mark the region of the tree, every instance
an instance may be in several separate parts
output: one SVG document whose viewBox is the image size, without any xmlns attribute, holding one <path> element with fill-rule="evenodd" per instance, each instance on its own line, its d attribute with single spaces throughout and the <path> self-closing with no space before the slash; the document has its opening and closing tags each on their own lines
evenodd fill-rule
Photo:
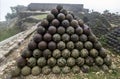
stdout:
<svg viewBox="0 0 120 79">
<path fill-rule="evenodd" d="M 10 7 L 10 8 L 12 12 L 13 13 L 7 13 L 6 17 L 5 15 L 6 20 L 9 20 L 17 16 L 18 13 L 24 10 L 25 10 L 26 7 L 22 5 L 16 5 L 18 6 Z"/>
<path fill-rule="evenodd" d="M 7 15 L 5 17 L 7 21 L 17 16 L 17 14 L 15 13 L 7 13 Z"/>
<path fill-rule="evenodd" d="M 119 15 L 119 12 L 116 12 L 116 15 Z"/>
<path fill-rule="evenodd" d="M 16 5 L 18 6 L 10 7 L 13 14 L 14 13 L 18 13 L 26 9 L 26 7 L 22 5 Z"/>
<path fill-rule="evenodd" d="M 109 10 L 102 11 L 104 12 L 102 13 L 106 14 L 110 13 Z"/>
</svg>

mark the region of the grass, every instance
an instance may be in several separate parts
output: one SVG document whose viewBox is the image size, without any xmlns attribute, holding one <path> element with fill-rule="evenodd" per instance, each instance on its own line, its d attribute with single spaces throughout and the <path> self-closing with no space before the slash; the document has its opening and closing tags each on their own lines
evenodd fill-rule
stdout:
<svg viewBox="0 0 120 79">
<path fill-rule="evenodd" d="M 99 39 L 99 40 L 103 46 L 106 46 L 107 45 L 107 41 L 108 41 L 105 37 L 105 35 L 102 35 Z"/>
<path fill-rule="evenodd" d="M 16 26 L 11 27 L 13 28 L 0 28 L 0 41 L 1 41 L 14 35 L 20 32 L 20 29 Z"/>
<path fill-rule="evenodd" d="M 87 74 L 78 74 L 73 77 L 73 79 L 120 79 L 120 70 L 119 72 L 115 71 L 114 71 L 110 73 L 106 72 L 90 72 Z"/>
<path fill-rule="evenodd" d="M 35 15 L 34 17 L 38 19 L 44 19 L 47 15 L 48 14 L 43 14 L 41 15 Z"/>
</svg>

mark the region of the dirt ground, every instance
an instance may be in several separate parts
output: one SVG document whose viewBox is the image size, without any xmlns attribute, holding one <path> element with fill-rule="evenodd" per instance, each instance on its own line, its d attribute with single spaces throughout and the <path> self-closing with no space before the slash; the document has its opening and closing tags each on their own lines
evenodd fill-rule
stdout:
<svg viewBox="0 0 120 79">
<path fill-rule="evenodd" d="M 110 54 L 112 58 L 113 64 L 115 64 L 114 66 L 114 70 L 110 70 L 109 72 L 104 72 L 100 70 L 99 72 L 95 72 L 85 73 L 80 72 L 79 74 L 72 74 L 74 73 L 64 74 L 57 75 L 53 74 L 45 75 L 41 74 L 38 76 L 34 76 L 30 75 L 25 77 L 24 76 L 20 76 L 15 78 L 11 78 L 11 77 L 10 73 L 12 68 L 16 66 L 16 61 L 15 61 L 20 55 L 21 50 L 23 50 L 25 46 L 27 46 L 29 40 L 30 42 L 31 37 L 30 35 L 30 38 L 28 38 L 21 44 L 19 48 L 11 52 L 11 54 L 7 56 L 5 60 L 1 63 L 0 64 L 0 79 L 120 79 L 120 55 L 109 53 Z"/>
</svg>

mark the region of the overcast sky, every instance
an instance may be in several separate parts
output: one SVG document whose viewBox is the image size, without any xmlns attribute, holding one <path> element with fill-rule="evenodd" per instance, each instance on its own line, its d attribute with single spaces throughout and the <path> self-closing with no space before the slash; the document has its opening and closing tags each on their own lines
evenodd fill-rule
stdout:
<svg viewBox="0 0 120 79">
<path fill-rule="evenodd" d="M 108 10 L 111 12 L 115 12 L 113 13 L 118 12 L 119 12 L 120 15 L 120 0 L 0 0 L 0 21 L 2 21 L 6 19 L 4 18 L 7 13 L 10 12 L 11 12 L 10 7 L 12 6 L 21 5 L 25 5 L 26 6 L 31 3 L 64 3 L 79 4 L 84 4 L 84 7 L 89 9 L 92 10 L 93 9 L 95 11 L 102 12 L 107 9 Z"/>
</svg>

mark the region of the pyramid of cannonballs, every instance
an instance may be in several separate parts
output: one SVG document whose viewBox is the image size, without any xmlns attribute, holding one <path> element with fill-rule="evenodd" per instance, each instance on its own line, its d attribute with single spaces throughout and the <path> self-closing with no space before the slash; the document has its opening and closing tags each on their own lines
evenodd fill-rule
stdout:
<svg viewBox="0 0 120 79">
<path fill-rule="evenodd" d="M 112 48 L 112 49 L 118 53 L 120 53 L 120 27 L 118 27 L 114 29 L 106 35 L 107 42 L 108 46 Z"/>
<path fill-rule="evenodd" d="M 103 48 L 101 44 L 97 39 L 93 33 L 92 34 L 91 29 L 80 20 L 76 20 L 74 17 L 74 15 L 66 10 L 60 5 L 59 5 L 54 9 L 52 9 L 50 14 L 47 15 L 46 19 L 43 19 L 37 29 L 35 35 L 34 35 L 32 40 L 31 40 L 26 48 L 22 51 L 21 56 L 21 57 L 17 59 L 17 68 L 12 73 L 13 76 L 17 76 L 21 74 L 21 75 L 26 76 L 30 74 L 36 76 L 40 74 L 46 74 L 46 75 L 50 73 L 57 74 L 63 73 L 66 74 L 71 72 L 75 73 L 79 73 L 80 71 L 85 72 L 89 72 L 89 69 L 94 66 L 96 66 L 104 69 L 107 70 L 111 64 L 111 60 L 109 56 L 107 55 L 107 51 Z"/>
</svg>

